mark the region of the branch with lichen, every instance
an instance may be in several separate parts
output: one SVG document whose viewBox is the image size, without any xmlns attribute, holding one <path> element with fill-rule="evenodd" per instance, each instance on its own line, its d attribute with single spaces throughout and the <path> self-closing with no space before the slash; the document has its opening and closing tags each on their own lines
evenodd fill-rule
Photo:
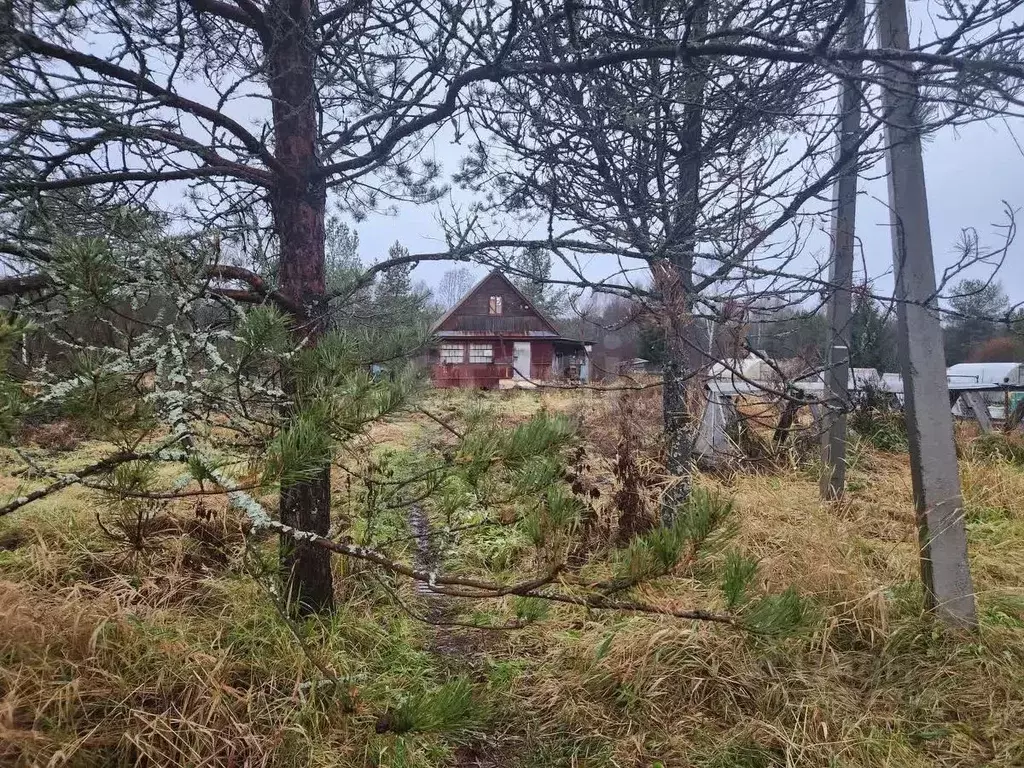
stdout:
<svg viewBox="0 0 1024 768">
<path fill-rule="evenodd" d="M 575 595 L 549 588 L 557 581 L 564 564 L 557 564 L 547 571 L 532 578 L 512 583 L 505 583 L 443 574 L 436 571 L 418 569 L 400 561 L 395 560 L 372 548 L 339 541 L 308 531 L 296 529 L 272 518 L 263 505 L 249 494 L 240 490 L 227 490 L 226 494 L 230 504 L 247 516 L 251 526 L 250 532 L 269 531 L 288 536 L 297 542 L 326 549 L 334 553 L 372 564 L 391 572 L 424 584 L 433 593 L 454 597 L 473 599 L 488 599 L 508 596 L 533 597 L 549 601 L 594 609 L 665 615 L 684 619 L 714 622 L 738 627 L 738 620 L 731 615 L 699 609 L 680 610 L 636 601 L 614 600 L 599 594 Z M 205 464 L 207 471 L 224 489 L 230 489 L 234 483 L 212 464 Z"/>
<path fill-rule="evenodd" d="M 165 445 L 157 449 L 143 452 L 121 451 L 76 471 L 59 475 L 53 483 L 29 493 L 15 497 L 0 507 L 0 517 L 10 514 L 29 504 L 52 495 L 74 485 L 82 483 L 89 477 L 110 472 L 119 466 L 133 461 L 150 460 L 181 461 L 184 457 L 184 453 Z"/>
</svg>

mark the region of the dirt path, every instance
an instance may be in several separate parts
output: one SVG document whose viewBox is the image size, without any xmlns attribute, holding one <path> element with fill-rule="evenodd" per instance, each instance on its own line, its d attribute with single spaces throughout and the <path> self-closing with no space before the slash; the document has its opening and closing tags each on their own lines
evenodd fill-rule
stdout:
<svg viewBox="0 0 1024 768">
<path fill-rule="evenodd" d="M 418 581 L 415 588 L 422 601 L 422 617 L 432 625 L 426 649 L 434 655 L 447 674 L 452 677 L 464 675 L 478 683 L 486 680 L 486 653 L 497 638 L 493 632 L 449 625 L 458 615 L 457 600 L 432 592 L 426 584 Z M 512 768 L 519 763 L 511 758 L 511 751 L 493 743 L 481 742 L 463 746 L 457 750 L 453 768 Z M 421 505 L 411 505 L 408 515 L 408 525 L 417 545 L 413 563 L 418 569 L 435 570 L 440 560 L 431 536 L 429 517 Z"/>
<path fill-rule="evenodd" d="M 457 617 L 460 605 L 459 600 L 432 592 L 428 585 L 422 582 L 416 582 L 415 589 L 422 601 L 421 617 L 433 625 L 429 643 L 427 648 L 441 658 L 451 674 L 466 674 L 476 679 L 483 674 L 483 656 L 497 638 L 494 632 L 450 625 Z M 411 506 L 408 515 L 408 524 L 417 544 L 413 562 L 417 568 L 423 570 L 436 570 L 441 561 L 431 537 L 430 521 L 426 512 L 419 504 Z"/>
</svg>

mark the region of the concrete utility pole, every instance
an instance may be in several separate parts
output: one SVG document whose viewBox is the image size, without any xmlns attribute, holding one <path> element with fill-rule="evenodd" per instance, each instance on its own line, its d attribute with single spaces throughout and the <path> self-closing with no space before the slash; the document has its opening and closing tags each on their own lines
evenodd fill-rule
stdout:
<svg viewBox="0 0 1024 768">
<path fill-rule="evenodd" d="M 898 64 L 884 68 L 883 107 L 887 116 L 886 151 L 898 325 L 898 336 L 910 447 L 912 479 L 918 527 L 921 571 L 927 607 L 948 624 L 972 628 L 977 626 L 975 600 L 968 559 L 966 533 L 954 441 L 941 328 L 934 304 L 936 288 L 917 107 L 919 97 L 911 66 Z M 904 50 L 910 46 L 905 0 L 878 0 L 878 35 L 880 48 Z"/>
<path fill-rule="evenodd" d="M 821 497 L 827 501 L 841 498 L 845 487 L 848 392 L 850 368 L 852 286 L 855 243 L 855 222 L 858 170 L 857 165 L 860 125 L 860 107 L 861 95 L 858 81 L 862 68 L 861 61 L 850 65 L 850 77 L 843 82 L 842 87 L 837 159 L 841 170 L 835 185 L 835 209 L 833 215 L 830 284 L 832 295 L 828 304 L 829 337 L 824 396 L 826 407 L 822 445 L 822 462 L 824 469 L 821 479 Z M 850 50 L 862 49 L 864 34 L 864 0 L 857 0 L 846 21 L 845 47 Z"/>
</svg>

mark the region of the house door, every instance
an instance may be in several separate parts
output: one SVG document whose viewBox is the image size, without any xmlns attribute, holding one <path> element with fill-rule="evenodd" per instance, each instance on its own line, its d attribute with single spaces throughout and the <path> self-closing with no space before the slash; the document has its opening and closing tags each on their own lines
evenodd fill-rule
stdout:
<svg viewBox="0 0 1024 768">
<path fill-rule="evenodd" d="M 519 380 L 531 378 L 531 342 L 514 342 L 513 359 L 513 378 Z"/>
</svg>

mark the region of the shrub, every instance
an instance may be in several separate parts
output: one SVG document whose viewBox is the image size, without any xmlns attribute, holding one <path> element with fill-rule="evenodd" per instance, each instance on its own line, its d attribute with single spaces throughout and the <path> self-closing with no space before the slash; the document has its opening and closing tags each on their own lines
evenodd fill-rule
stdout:
<svg viewBox="0 0 1024 768">
<path fill-rule="evenodd" d="M 902 452 L 908 449 L 909 442 L 904 414 L 898 407 L 889 393 L 869 387 L 864 392 L 849 416 L 848 425 L 880 450 L 888 452 Z"/>
<path fill-rule="evenodd" d="M 407 699 L 392 715 L 384 728 L 382 723 L 378 723 L 378 731 L 390 730 L 396 733 L 406 733 L 414 731 L 452 731 L 464 729 L 479 720 L 478 704 L 474 702 L 472 684 L 466 677 L 459 677 L 444 683 L 439 688 L 414 695 Z"/>
<path fill-rule="evenodd" d="M 982 456 L 993 459 L 1001 460 L 1016 466 L 1024 467 L 1024 435 L 1017 433 L 1010 433 L 992 432 L 978 437 L 974 443 L 975 450 Z"/>
</svg>

